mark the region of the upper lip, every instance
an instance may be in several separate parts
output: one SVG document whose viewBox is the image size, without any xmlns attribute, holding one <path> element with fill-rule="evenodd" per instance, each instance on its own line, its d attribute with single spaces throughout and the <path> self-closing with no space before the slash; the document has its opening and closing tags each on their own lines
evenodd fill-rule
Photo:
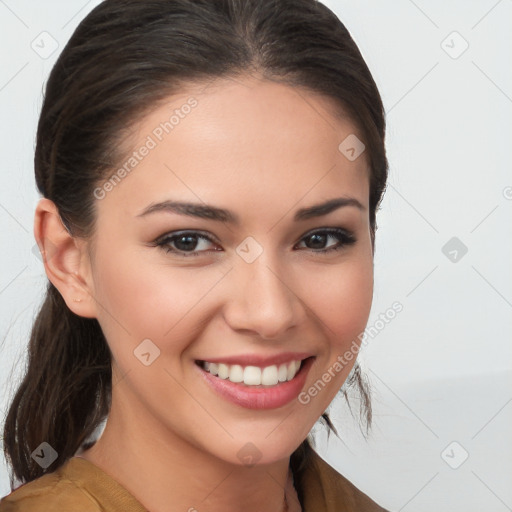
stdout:
<svg viewBox="0 0 512 512">
<path fill-rule="evenodd" d="M 199 360 L 215 363 L 223 363 L 231 365 L 252 366 L 263 367 L 282 364 L 297 360 L 299 361 L 313 356 L 311 353 L 300 352 L 287 352 L 285 353 L 270 355 L 246 354 L 221 357 L 206 358 Z"/>
</svg>

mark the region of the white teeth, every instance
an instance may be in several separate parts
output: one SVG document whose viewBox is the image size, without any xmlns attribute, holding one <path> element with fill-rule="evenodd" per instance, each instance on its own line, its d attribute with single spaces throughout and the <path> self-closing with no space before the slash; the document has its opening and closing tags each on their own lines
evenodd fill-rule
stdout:
<svg viewBox="0 0 512 512">
<path fill-rule="evenodd" d="M 254 366 L 229 365 L 222 363 L 218 363 L 203 362 L 203 368 L 212 374 L 235 383 L 243 383 L 248 386 L 255 386 L 260 385 L 271 386 L 276 385 L 280 382 L 288 381 L 294 378 L 300 367 L 302 361 L 299 360 L 279 365 L 273 365 L 262 368 Z"/>
<path fill-rule="evenodd" d="M 261 369 L 257 367 L 253 366 L 247 366 L 244 370 L 244 384 L 249 385 L 261 385 Z"/>
<path fill-rule="evenodd" d="M 272 366 L 266 367 L 262 370 L 261 375 L 261 383 L 264 385 L 276 385 L 278 382 L 278 373 L 277 366 Z"/>
<path fill-rule="evenodd" d="M 287 366 L 286 364 L 282 364 L 279 366 L 278 373 L 278 378 L 279 382 L 285 382 L 287 379 L 288 369 L 287 371 Z"/>
<path fill-rule="evenodd" d="M 290 380 L 295 375 L 296 371 L 296 366 L 294 361 L 293 361 L 288 364 L 287 377 L 287 379 Z"/>
<path fill-rule="evenodd" d="M 232 382 L 238 383 L 243 382 L 244 378 L 244 371 L 241 365 L 232 365 L 229 372 L 229 380 Z"/>
<path fill-rule="evenodd" d="M 219 377 L 223 379 L 227 379 L 229 376 L 229 366 L 225 364 L 221 363 L 218 366 L 218 377 Z"/>
</svg>

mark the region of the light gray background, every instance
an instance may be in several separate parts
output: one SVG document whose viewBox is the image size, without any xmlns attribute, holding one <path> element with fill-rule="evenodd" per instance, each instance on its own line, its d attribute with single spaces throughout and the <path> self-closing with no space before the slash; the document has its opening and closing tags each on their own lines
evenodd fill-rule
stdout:
<svg viewBox="0 0 512 512">
<path fill-rule="evenodd" d="M 359 356 L 373 387 L 374 427 L 371 439 L 365 442 L 342 400 L 334 402 L 331 413 L 343 440 L 331 437 L 327 444 L 324 428 L 315 428 L 319 453 L 352 482 L 389 510 L 410 512 L 497 512 L 512 510 L 512 441 L 509 433 L 512 421 L 511 265 L 512 155 L 512 0 L 449 1 L 445 0 L 347 1 L 324 1 L 340 16 L 359 46 L 381 91 L 387 113 L 390 174 L 388 189 L 378 220 L 374 300 L 369 327 L 397 300 L 404 309 L 370 341 Z M 2 416 L 23 367 L 28 334 L 47 279 L 40 259 L 34 253 L 33 216 L 38 197 L 33 176 L 34 139 L 44 82 L 55 60 L 80 20 L 99 2 L 79 0 L 52 1 L 0 0 L 0 220 L 2 248 L 0 255 L 0 340 L 4 340 L 0 359 Z M 442 248 L 454 236 L 467 247 L 467 253 L 444 254 Z M 0 465 L 0 496 L 10 492 L 4 460 Z M 58 44 L 57 51 L 43 59 L 31 46 L 38 47 L 39 53 L 53 49 L 45 30 Z"/>
</svg>

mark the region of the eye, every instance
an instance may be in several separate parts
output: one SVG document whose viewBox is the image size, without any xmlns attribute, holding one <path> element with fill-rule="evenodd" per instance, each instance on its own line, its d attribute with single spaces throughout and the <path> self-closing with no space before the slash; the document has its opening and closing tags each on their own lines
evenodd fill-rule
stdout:
<svg viewBox="0 0 512 512">
<path fill-rule="evenodd" d="M 208 251 L 208 244 L 216 243 L 208 235 L 195 231 L 185 231 L 167 234 L 155 241 L 153 245 L 161 248 L 167 253 L 173 253 L 179 256 L 187 257 L 192 256 L 198 256 Z M 309 241 L 309 246 L 313 245 L 313 247 L 305 247 L 315 253 L 327 253 L 333 251 L 339 250 L 346 246 L 355 244 L 356 239 L 353 233 L 341 228 L 324 228 L 308 234 L 301 239 L 301 241 Z M 333 239 L 338 240 L 336 244 L 330 246 L 324 247 L 329 239 Z M 222 249 L 212 249 L 219 252 Z"/>
<path fill-rule="evenodd" d="M 344 229 L 338 228 L 333 228 L 327 229 L 323 228 L 305 236 L 302 240 L 308 240 L 312 241 L 313 248 L 315 253 L 327 253 L 333 251 L 339 250 L 346 246 L 353 245 L 356 241 L 355 236 L 350 232 Z M 323 247 L 329 238 L 338 240 L 337 244 L 329 246 L 325 248 Z"/>
<path fill-rule="evenodd" d="M 186 257 L 191 256 L 197 256 L 205 252 L 205 245 L 214 242 L 207 236 L 195 231 L 186 231 L 184 232 L 180 232 L 171 236 L 167 235 L 155 242 L 155 245 L 160 247 L 168 253 L 175 253 Z M 204 249 L 198 252 L 190 252 L 198 248 Z M 171 244 L 174 244 L 176 248 L 171 247 Z"/>
</svg>

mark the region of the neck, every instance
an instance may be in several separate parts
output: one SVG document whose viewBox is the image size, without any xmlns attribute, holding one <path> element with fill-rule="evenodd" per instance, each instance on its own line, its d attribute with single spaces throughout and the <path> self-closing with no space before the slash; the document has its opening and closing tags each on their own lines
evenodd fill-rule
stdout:
<svg viewBox="0 0 512 512">
<path fill-rule="evenodd" d="M 293 487 L 288 481 L 289 473 L 289 457 L 271 464 L 248 466 L 226 462 L 201 449 L 154 421 L 148 420 L 149 413 L 130 414 L 130 410 L 116 408 L 114 400 L 103 434 L 94 446 L 79 455 L 93 463 L 121 484 L 150 512 L 166 512 L 204 510 L 211 512 L 259 512 L 263 510 L 270 512 L 285 512 L 285 490 L 288 484 L 289 511 L 295 510 L 297 505 Z"/>
</svg>

